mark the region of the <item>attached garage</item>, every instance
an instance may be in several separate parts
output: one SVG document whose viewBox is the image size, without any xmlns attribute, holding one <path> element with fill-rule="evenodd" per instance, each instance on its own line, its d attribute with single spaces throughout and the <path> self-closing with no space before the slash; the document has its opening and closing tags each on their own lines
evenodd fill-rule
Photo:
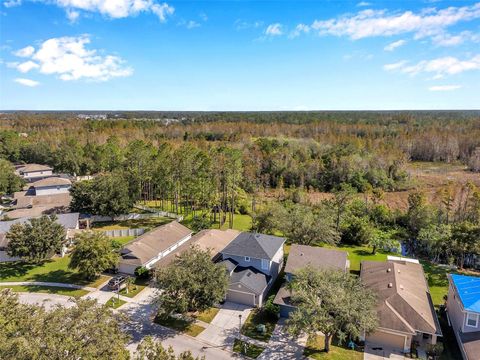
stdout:
<svg viewBox="0 0 480 360">
<path fill-rule="evenodd" d="M 405 341 L 406 337 L 405 335 L 389 333 L 381 331 L 377 331 L 367 336 L 366 341 L 372 344 L 391 348 L 395 349 L 399 349 L 403 350 L 405 347 Z"/>
<path fill-rule="evenodd" d="M 255 298 L 255 294 L 236 291 L 230 289 L 229 291 L 228 289 L 226 300 L 228 301 L 251 306 L 255 306 L 256 305 Z"/>
</svg>

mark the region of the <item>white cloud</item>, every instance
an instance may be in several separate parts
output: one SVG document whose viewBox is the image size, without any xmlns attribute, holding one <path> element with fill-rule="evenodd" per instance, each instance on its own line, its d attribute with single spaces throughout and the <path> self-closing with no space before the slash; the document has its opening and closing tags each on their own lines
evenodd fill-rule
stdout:
<svg viewBox="0 0 480 360">
<path fill-rule="evenodd" d="M 200 27 L 200 24 L 192 20 L 191 20 L 186 23 L 186 27 L 187 29 L 191 29 L 195 28 Z"/>
<path fill-rule="evenodd" d="M 135 16 L 142 12 L 155 14 L 162 22 L 166 20 L 167 16 L 174 14 L 174 8 L 165 2 L 160 3 L 155 0 L 29 0 L 32 1 L 40 1 L 49 4 L 54 4 L 62 8 L 66 9 L 67 16 L 70 21 L 77 19 L 80 14 L 78 11 L 95 12 L 111 18 L 123 18 L 131 16 Z M 13 6 L 12 3 L 19 6 L 22 0 L 8 0 L 3 4 L 6 6 Z"/>
<path fill-rule="evenodd" d="M 432 86 L 427 89 L 430 91 L 451 91 L 456 90 L 462 88 L 462 86 L 460 85 L 439 85 L 437 86 Z"/>
<path fill-rule="evenodd" d="M 299 36 L 303 33 L 309 33 L 310 31 L 310 26 L 309 26 L 305 24 L 298 24 L 295 29 L 295 30 L 291 32 L 289 36 L 290 38 L 294 38 Z"/>
<path fill-rule="evenodd" d="M 399 47 L 403 46 L 406 42 L 405 40 L 400 40 L 393 42 L 384 47 L 384 50 L 387 51 L 392 51 Z"/>
<path fill-rule="evenodd" d="M 22 57 L 29 57 L 34 53 L 35 49 L 33 46 L 27 46 L 27 47 L 20 49 L 15 52 L 14 53 L 15 56 Z"/>
<path fill-rule="evenodd" d="M 124 60 L 117 56 L 111 55 L 107 55 L 103 56 L 98 54 L 97 50 L 86 49 L 86 45 L 90 43 L 90 38 L 86 35 L 77 37 L 66 37 L 54 38 L 47 40 L 40 45 L 38 49 L 30 56 L 30 60 L 20 64 L 16 64 L 16 68 L 21 72 L 25 72 L 35 69 L 44 74 L 53 74 L 66 81 L 83 79 L 95 81 L 105 81 L 115 77 L 123 77 L 131 75 L 133 71 L 130 67 L 124 66 Z"/>
<path fill-rule="evenodd" d="M 21 5 L 22 1 L 20 0 L 8 0 L 3 3 L 5 7 L 9 8 L 12 7 L 18 6 Z"/>
<path fill-rule="evenodd" d="M 480 18 L 480 2 L 471 6 L 457 7 L 450 7 L 438 10 L 434 8 L 423 9 L 417 13 L 411 11 L 399 12 L 388 12 L 385 10 L 373 10 L 369 9 L 360 11 L 352 15 L 344 15 L 337 18 L 333 18 L 326 20 L 315 20 L 311 26 L 314 29 L 321 35 L 346 36 L 354 40 L 368 37 L 385 36 L 389 36 L 407 33 L 413 33 L 416 39 L 423 38 L 440 34 L 448 27 L 463 21 L 467 21 Z"/>
<path fill-rule="evenodd" d="M 22 85 L 30 87 L 35 87 L 39 85 L 40 83 L 37 81 L 29 79 L 23 78 L 15 78 L 14 81 Z"/>
<path fill-rule="evenodd" d="M 269 24 L 265 31 L 265 35 L 270 36 L 279 36 L 283 34 L 282 27 L 283 26 L 279 23 Z"/>
<path fill-rule="evenodd" d="M 467 71 L 480 70 L 480 54 L 466 60 L 461 60 L 451 56 L 439 58 L 431 60 L 424 60 L 410 66 L 405 60 L 397 63 L 384 65 L 384 70 L 391 71 L 399 71 L 399 72 L 411 75 L 416 75 L 420 73 L 434 73 L 434 79 L 439 79 L 445 76 L 458 74 Z"/>
<path fill-rule="evenodd" d="M 359 7 L 367 7 L 372 5 L 371 3 L 364 1 L 359 2 L 356 6 Z"/>
<path fill-rule="evenodd" d="M 463 31 L 458 34 L 454 35 L 447 33 L 442 33 L 435 35 L 432 39 L 433 43 L 439 46 L 454 46 L 459 45 L 467 41 L 476 42 L 480 42 L 480 35 L 471 33 L 470 31 Z"/>
<path fill-rule="evenodd" d="M 17 70 L 23 73 L 29 72 L 31 70 L 37 68 L 39 68 L 39 65 L 36 63 L 30 60 L 27 61 L 22 63 L 21 63 L 16 66 Z"/>
</svg>

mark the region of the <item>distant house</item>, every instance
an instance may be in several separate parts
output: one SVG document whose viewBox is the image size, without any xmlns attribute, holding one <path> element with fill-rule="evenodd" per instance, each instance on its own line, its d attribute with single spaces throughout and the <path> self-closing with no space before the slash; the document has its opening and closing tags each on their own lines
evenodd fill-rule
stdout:
<svg viewBox="0 0 480 360">
<path fill-rule="evenodd" d="M 53 168 L 46 165 L 36 164 L 25 164 L 16 166 L 16 170 L 17 174 L 28 182 L 36 181 L 37 180 L 48 177 L 53 176 Z"/>
<path fill-rule="evenodd" d="M 480 278 L 476 277 L 454 274 L 448 274 L 449 285 L 449 289 L 447 301 L 447 313 L 462 354 L 464 360 L 476 360 L 480 358 Z"/>
<path fill-rule="evenodd" d="M 283 264 L 283 246 L 285 242 L 285 238 L 261 234 L 243 232 L 234 238 L 220 253 L 220 262 L 224 264 L 230 277 L 229 287 L 227 293 L 226 300 L 252 306 L 262 306 L 266 295 L 271 286 L 277 277 Z"/>
<path fill-rule="evenodd" d="M 329 269 L 347 272 L 350 265 L 347 257 L 347 253 L 348 252 L 318 247 L 314 247 L 302 245 L 292 244 L 290 250 L 284 271 L 287 282 L 292 281 L 296 272 L 305 267 L 310 266 L 318 270 Z M 288 317 L 291 311 L 295 309 L 291 299 L 291 293 L 287 288 L 287 284 L 283 284 L 283 285 L 278 292 L 274 300 L 274 303 L 280 306 L 280 315 L 283 317 Z"/>
<path fill-rule="evenodd" d="M 31 183 L 27 193 L 35 196 L 56 195 L 54 194 L 68 193 L 72 185 L 71 181 L 69 179 L 58 177 L 48 177 Z"/>
<path fill-rule="evenodd" d="M 158 227 L 142 235 L 126 245 L 121 251 L 121 258 L 118 267 L 119 272 L 129 274 L 134 274 L 136 268 L 141 267 L 145 267 L 149 269 L 153 268 L 159 261 L 176 251 L 182 245 L 189 241 L 192 236 L 192 231 L 176 221 L 172 222 Z"/>
<path fill-rule="evenodd" d="M 13 258 L 9 256 L 6 252 L 8 244 L 8 240 L 6 236 L 10 229 L 12 225 L 20 223 L 21 224 L 28 222 L 33 218 L 31 217 L 25 217 L 9 221 L 0 221 L 0 262 L 8 262 L 20 260 L 17 258 Z M 79 229 L 79 213 L 71 213 L 67 214 L 61 214 L 57 215 L 57 220 L 56 222 L 63 226 L 66 231 L 66 237 L 67 239 L 72 232 L 69 230 Z"/>
<path fill-rule="evenodd" d="M 420 347 L 427 344 L 436 344 L 437 338 L 442 334 L 426 280 L 422 265 L 417 260 L 392 257 L 385 262 L 362 261 L 360 277 L 365 286 L 375 292 L 377 296 L 377 312 L 379 320 L 379 327 L 365 338 L 370 346 L 387 348 L 393 351 L 404 352 L 410 351 L 413 342 L 417 343 Z"/>
</svg>

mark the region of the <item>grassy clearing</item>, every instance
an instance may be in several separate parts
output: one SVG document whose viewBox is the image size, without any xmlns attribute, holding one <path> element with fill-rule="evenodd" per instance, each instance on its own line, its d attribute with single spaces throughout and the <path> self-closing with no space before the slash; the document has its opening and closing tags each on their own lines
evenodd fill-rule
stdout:
<svg viewBox="0 0 480 360">
<path fill-rule="evenodd" d="M 324 360 L 363 360 L 365 353 L 345 348 L 344 346 L 340 346 L 333 341 L 330 346 L 330 350 L 328 353 L 324 352 L 324 337 L 320 335 L 315 336 L 311 336 L 308 338 L 306 346 L 304 350 L 304 355 L 310 358 Z"/>
<path fill-rule="evenodd" d="M 70 296 L 75 298 L 79 298 L 89 293 L 88 291 L 80 289 L 75 289 L 59 287 L 54 287 L 34 285 L 17 285 L 13 286 L 0 286 L 0 289 L 6 288 L 10 288 L 15 292 L 22 292 L 43 293 Z"/>
<path fill-rule="evenodd" d="M 276 324 L 278 320 L 270 317 L 261 309 L 256 309 L 252 310 L 242 327 L 241 332 L 244 335 L 256 340 L 268 342 L 269 341 L 274 330 Z M 265 331 L 264 333 L 257 331 L 257 325 L 265 325 Z"/>
<path fill-rule="evenodd" d="M 131 219 L 122 221 L 106 222 L 97 222 L 92 224 L 92 229 L 99 230 L 111 230 L 133 228 L 143 228 L 148 230 L 173 221 L 173 219 L 164 217 L 150 217 L 152 218 L 140 219 Z"/>
<path fill-rule="evenodd" d="M 233 350 L 234 352 L 242 354 L 250 358 L 256 359 L 264 350 L 264 348 L 256 345 L 247 343 L 238 339 L 235 339 Z"/>
<path fill-rule="evenodd" d="M 194 323 L 193 321 L 171 317 L 165 318 L 156 316 L 154 322 L 158 324 L 175 330 L 186 334 L 190 336 L 195 337 L 199 335 L 205 328 Z"/>
<path fill-rule="evenodd" d="M 127 236 L 123 237 L 117 237 L 113 238 L 113 236 L 111 239 L 116 242 L 122 246 L 123 246 L 128 243 L 134 239 L 135 239 L 135 236 Z"/>
<path fill-rule="evenodd" d="M 119 308 L 121 306 L 127 302 L 121 299 L 118 299 L 114 296 L 108 300 L 105 304 L 108 307 L 115 309 Z"/>
<path fill-rule="evenodd" d="M 211 308 L 206 310 L 200 313 L 195 316 L 196 319 L 202 321 L 206 323 L 211 323 L 211 322 L 215 317 L 219 311 L 221 309 L 213 307 Z"/>
<path fill-rule="evenodd" d="M 120 295 L 122 295 L 131 298 L 135 297 L 138 294 L 148 285 L 148 279 L 147 281 L 139 279 L 135 279 L 133 283 L 129 287 L 128 291 L 127 293 L 127 288 L 120 290 Z"/>
</svg>

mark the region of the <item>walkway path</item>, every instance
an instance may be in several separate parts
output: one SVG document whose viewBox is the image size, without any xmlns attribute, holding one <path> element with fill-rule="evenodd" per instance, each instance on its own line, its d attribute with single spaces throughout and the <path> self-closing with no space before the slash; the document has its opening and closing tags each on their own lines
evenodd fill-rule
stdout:
<svg viewBox="0 0 480 360">
<path fill-rule="evenodd" d="M 74 305 L 74 298 L 68 296 L 52 294 L 40 293 L 18 293 L 20 303 L 35 305 L 42 305 L 48 310 L 49 310 L 59 305 L 61 306 L 70 307 Z"/>
</svg>

